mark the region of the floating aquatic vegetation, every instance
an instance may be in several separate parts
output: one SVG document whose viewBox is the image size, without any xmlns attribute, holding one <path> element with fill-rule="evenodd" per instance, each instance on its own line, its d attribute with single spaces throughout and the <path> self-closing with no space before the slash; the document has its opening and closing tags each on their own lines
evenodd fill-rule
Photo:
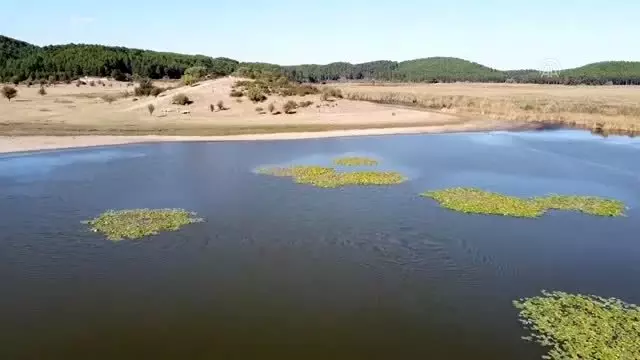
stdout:
<svg viewBox="0 0 640 360">
<path fill-rule="evenodd" d="M 619 216 L 623 215 L 625 206 L 621 201 L 610 199 L 606 199 L 589 196 L 551 195 L 532 199 L 532 201 L 537 203 L 545 209 L 577 211 L 592 215 L 605 216 Z"/>
<path fill-rule="evenodd" d="M 556 360 L 564 359 L 609 360 L 640 359 L 640 307 L 612 298 L 604 298 L 595 296 L 543 291 L 541 296 L 514 301 L 514 305 L 519 311 L 520 322 L 533 334 L 525 340 L 534 341 L 550 349 L 546 358 Z"/>
<path fill-rule="evenodd" d="M 342 157 L 340 158 L 334 159 L 333 164 L 340 166 L 375 166 L 379 164 L 377 160 L 365 157 Z"/>
<path fill-rule="evenodd" d="M 622 216 L 624 211 L 624 204 L 620 201 L 589 196 L 574 196 L 552 195 L 527 199 L 490 192 L 475 188 L 452 188 L 443 190 L 429 191 L 419 195 L 431 198 L 439 202 L 442 207 L 460 212 L 532 218 L 539 217 L 549 210 L 558 210 L 579 211 L 590 215 L 607 216 Z"/>
<path fill-rule="evenodd" d="M 290 168 L 271 168 L 259 169 L 257 173 L 275 176 L 288 176 L 292 177 L 294 182 L 301 184 L 306 184 L 324 188 L 334 188 L 346 186 L 360 186 L 389 185 L 398 184 L 407 180 L 402 174 L 395 172 L 362 171 L 350 172 L 339 172 L 332 168 L 317 166 L 294 166 Z"/>
<path fill-rule="evenodd" d="M 104 233 L 109 240 L 137 239 L 143 237 L 157 234 L 161 231 L 175 231 L 188 224 L 202 221 L 202 219 L 194 217 L 197 214 L 181 209 L 133 209 L 131 210 L 110 210 L 102 214 L 98 217 L 87 222 L 93 231 Z"/>
</svg>

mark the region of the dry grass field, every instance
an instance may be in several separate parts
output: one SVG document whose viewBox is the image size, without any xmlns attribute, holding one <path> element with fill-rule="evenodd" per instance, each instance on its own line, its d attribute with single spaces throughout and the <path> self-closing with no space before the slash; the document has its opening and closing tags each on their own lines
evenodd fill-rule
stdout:
<svg viewBox="0 0 640 360">
<path fill-rule="evenodd" d="M 570 86 L 556 85 L 456 83 L 452 84 L 346 84 L 332 85 L 339 87 L 348 99 L 410 106 L 469 117 L 513 121 L 539 121 L 557 123 L 572 127 L 584 128 L 600 132 L 636 134 L 640 132 L 640 86 Z"/>
<path fill-rule="evenodd" d="M 184 86 L 164 92 L 157 97 L 150 96 L 136 97 L 132 95 L 134 88 L 124 83 L 103 80 L 104 86 L 65 84 L 45 87 L 46 95 L 39 95 L 39 86 L 18 85 L 18 96 L 10 101 L 0 97 L 0 136 L 29 135 L 182 135 L 203 136 L 358 129 L 424 126 L 468 123 L 469 120 L 450 115 L 411 109 L 403 109 L 377 104 L 340 99 L 322 101 L 320 95 L 294 96 L 271 96 L 263 103 L 253 103 L 245 97 L 238 99 L 230 96 L 230 91 L 238 78 L 227 77 L 214 80 L 204 81 L 195 86 Z M 289 114 L 283 113 L 282 108 L 287 101 L 313 101 L 308 107 L 301 107 Z M 188 105 L 171 104 L 175 94 L 184 94 L 193 102 Z M 154 84 L 161 87 L 178 86 L 177 82 L 167 83 L 159 82 Z M 274 115 L 267 109 L 272 102 L 275 108 Z M 154 111 L 150 114 L 148 105 L 153 105 Z M 218 104 L 222 101 L 224 110 L 220 110 Z"/>
<path fill-rule="evenodd" d="M 640 132 L 640 87 L 532 85 L 508 84 L 332 84 L 342 90 L 344 98 L 323 99 L 322 94 L 284 97 L 271 94 L 265 102 L 253 103 L 245 97 L 237 98 L 229 95 L 239 78 L 227 77 L 214 80 L 203 81 L 194 86 L 181 86 L 179 82 L 155 82 L 156 87 L 171 88 L 157 96 L 133 96 L 134 88 L 124 83 L 101 79 L 104 85 L 59 84 L 45 88 L 46 94 L 41 94 L 39 86 L 19 85 L 17 97 L 10 100 L 0 98 L 0 152 L 23 151 L 40 149 L 151 141 L 235 140 L 279 139 L 405 133 L 461 131 L 480 131 L 547 127 L 549 124 L 585 128 L 600 133 L 620 133 L 634 135 Z M 291 101 L 312 103 L 287 113 L 283 109 L 285 103 Z M 173 98 L 178 94 L 186 95 L 191 102 L 187 105 L 173 104 Z"/>
</svg>

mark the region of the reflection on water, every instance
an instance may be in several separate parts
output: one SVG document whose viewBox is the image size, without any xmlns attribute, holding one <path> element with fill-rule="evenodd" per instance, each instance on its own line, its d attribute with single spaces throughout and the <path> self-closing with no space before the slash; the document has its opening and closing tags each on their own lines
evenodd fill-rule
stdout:
<svg viewBox="0 0 640 360">
<path fill-rule="evenodd" d="M 537 345 L 524 342 L 511 300 L 537 294 L 541 289 L 600 294 L 639 304 L 640 248 L 637 241 L 640 191 L 639 139 L 596 138 L 584 132 L 554 132 L 421 135 L 259 142 L 153 144 L 0 157 L 0 282 L 5 290 L 0 298 L 0 359 L 234 359 L 261 358 L 384 359 L 411 358 L 467 359 L 539 359 L 543 352 Z M 475 186 L 519 196 L 534 196 L 554 192 L 615 197 L 631 206 L 625 218 L 598 218 L 567 212 L 552 212 L 537 220 L 462 214 L 442 209 L 436 202 L 417 196 L 422 191 L 453 186 Z M 404 172 L 411 180 L 393 187 L 320 189 L 253 173 L 257 167 L 303 164 L 331 166 L 332 159 L 353 154 L 380 159 L 378 168 Z M 172 206 L 195 211 L 207 221 L 141 241 L 109 242 L 80 223 L 108 209 Z"/>
<path fill-rule="evenodd" d="M 40 176 L 45 175 L 53 170 L 64 166 L 87 163 L 103 163 L 118 159 L 142 157 L 145 154 L 128 151 L 111 149 L 100 149 L 96 150 L 82 152 L 66 151 L 57 151 L 37 153 L 32 155 L 10 155 L 0 156 L 0 177 L 14 177 L 23 180 L 28 179 L 32 179 L 32 176 Z"/>
</svg>

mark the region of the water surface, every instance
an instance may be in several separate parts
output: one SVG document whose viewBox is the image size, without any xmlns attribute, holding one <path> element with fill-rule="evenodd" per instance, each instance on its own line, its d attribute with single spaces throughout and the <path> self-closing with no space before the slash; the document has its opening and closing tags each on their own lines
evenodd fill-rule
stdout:
<svg viewBox="0 0 640 360">
<path fill-rule="evenodd" d="M 583 132 L 555 132 L 416 135 L 263 142 L 165 143 L 59 151 L 0 157 L 0 316 L 0 359 L 452 359 L 539 359 L 543 352 L 538 345 L 525 343 L 511 300 L 538 294 L 542 289 L 592 293 L 640 304 L 640 238 L 640 160 L 640 140 L 617 137 L 597 138 Z M 536 220 L 461 214 L 440 208 L 436 202 L 416 196 L 419 192 L 451 186 L 474 186 L 520 196 L 533 196 L 553 193 L 610 196 L 628 203 L 627 217 L 603 218 L 553 211 Z M 382 169 L 403 171 L 411 180 L 394 187 L 325 189 L 296 185 L 288 179 L 256 175 L 253 170 L 264 165 L 312 164 L 330 165 L 332 157 L 363 154 L 380 160 Z M 187 226 L 181 231 L 137 241 L 109 242 L 80 223 L 106 210 L 140 207 L 180 207 L 198 212 L 207 222 Z"/>
</svg>

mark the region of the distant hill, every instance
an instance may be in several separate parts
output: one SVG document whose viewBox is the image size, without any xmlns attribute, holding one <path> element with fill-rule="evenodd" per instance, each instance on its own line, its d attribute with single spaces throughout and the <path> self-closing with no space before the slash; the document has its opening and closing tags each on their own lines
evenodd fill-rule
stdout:
<svg viewBox="0 0 640 360">
<path fill-rule="evenodd" d="M 18 40 L 0 35 L 0 81 L 16 81 L 33 80 L 52 77 L 59 81 L 85 76 L 117 77 L 122 80 L 129 79 L 134 75 L 156 79 L 165 77 L 178 79 L 188 67 L 203 66 L 210 73 L 222 76 L 237 72 L 243 74 L 262 72 L 281 72 L 291 79 L 303 82 L 317 82 L 347 80 L 362 80 L 420 82 L 452 82 L 461 81 L 484 82 L 506 82 L 577 84 L 640 84 L 640 62 L 615 61 L 595 63 L 572 69 L 568 69 L 548 74 L 542 74 L 536 69 L 502 71 L 462 59 L 450 57 L 433 57 L 399 62 L 384 60 L 355 64 L 339 62 L 324 65 L 308 64 L 292 66 L 283 66 L 265 63 L 243 63 L 227 58 L 214 58 L 202 55 L 189 55 L 128 48 L 97 45 L 73 44 L 40 47 Z"/>
</svg>

